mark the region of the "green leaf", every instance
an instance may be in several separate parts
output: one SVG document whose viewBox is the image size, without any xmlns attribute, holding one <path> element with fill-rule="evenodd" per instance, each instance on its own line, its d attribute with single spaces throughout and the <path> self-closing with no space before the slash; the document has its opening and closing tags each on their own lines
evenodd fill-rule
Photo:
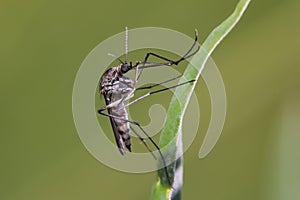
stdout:
<svg viewBox="0 0 300 200">
<path fill-rule="evenodd" d="M 168 163 L 175 160 L 177 161 L 169 165 L 168 168 L 169 175 L 173 184 L 170 186 L 167 178 L 164 169 L 158 170 L 158 180 L 153 186 L 151 199 L 160 200 L 181 199 L 182 178 L 183 174 L 182 157 L 176 160 L 176 155 L 182 155 L 182 149 L 181 130 L 184 113 L 189 102 L 191 95 L 203 69 L 207 60 L 217 46 L 239 21 L 251 0 L 240 0 L 232 14 L 228 18 L 212 31 L 199 50 L 194 56 L 185 70 L 184 75 L 179 82 L 180 83 L 184 82 L 187 80 L 196 80 L 195 82 L 177 88 L 170 103 L 166 118 L 160 139 L 160 146 L 163 147 L 163 153 Z"/>
</svg>

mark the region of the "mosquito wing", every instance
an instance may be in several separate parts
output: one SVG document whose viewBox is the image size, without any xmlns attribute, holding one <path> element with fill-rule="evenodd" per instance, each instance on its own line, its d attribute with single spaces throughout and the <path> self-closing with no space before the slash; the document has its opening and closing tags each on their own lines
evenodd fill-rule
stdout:
<svg viewBox="0 0 300 200">
<path fill-rule="evenodd" d="M 117 145 L 119 150 L 122 155 L 125 155 L 126 153 L 124 146 L 124 142 L 121 136 L 118 131 L 116 124 L 115 119 L 111 117 L 108 118 L 110 118 L 110 122 L 113 130 L 116 142 Z M 108 105 L 111 103 L 107 100 L 106 96 L 104 96 L 106 101 L 106 105 Z M 112 115 L 112 113 L 110 108 L 107 109 L 109 114 Z"/>
</svg>

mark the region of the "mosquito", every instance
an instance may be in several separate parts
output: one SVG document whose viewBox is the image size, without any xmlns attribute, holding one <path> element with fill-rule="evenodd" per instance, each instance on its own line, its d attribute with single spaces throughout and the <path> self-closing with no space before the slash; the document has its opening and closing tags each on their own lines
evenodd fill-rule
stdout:
<svg viewBox="0 0 300 200">
<path fill-rule="evenodd" d="M 172 81 L 182 76 L 180 76 L 155 84 L 149 86 L 136 88 L 137 81 L 141 75 L 144 68 L 147 68 L 161 66 L 169 66 L 176 65 L 197 53 L 200 47 L 193 51 L 192 51 L 197 43 L 198 35 L 197 29 L 195 32 L 195 38 L 193 43 L 189 50 L 178 60 L 172 60 L 152 52 L 147 53 L 143 61 L 138 61 L 133 66 L 132 62 L 127 63 L 128 51 L 128 30 L 126 26 L 125 37 L 126 46 L 125 44 L 125 62 L 118 58 L 120 65 L 110 68 L 104 72 L 100 79 L 100 92 L 105 98 L 106 105 L 98 110 L 98 113 L 109 118 L 115 138 L 118 149 L 122 155 L 126 154 L 125 148 L 131 153 L 130 130 L 137 136 L 152 155 L 156 160 L 156 158 L 152 151 L 146 142 L 145 138 L 150 140 L 150 141 L 157 150 L 161 158 L 169 185 L 172 186 L 170 177 L 168 173 L 166 162 L 160 148 L 144 129 L 139 122 L 128 119 L 127 107 L 149 96 L 186 84 L 194 82 L 196 80 L 192 80 L 166 88 L 148 92 L 130 102 L 128 102 L 134 95 L 135 90 L 149 90 L 158 86 L 164 83 Z M 135 70 L 135 76 L 133 80 L 123 75 L 131 70 Z M 162 62 L 148 62 L 149 56 L 152 56 L 162 60 Z M 143 133 L 144 137 L 133 128 L 136 127 Z M 107 113 L 103 112 L 107 109 Z"/>
</svg>

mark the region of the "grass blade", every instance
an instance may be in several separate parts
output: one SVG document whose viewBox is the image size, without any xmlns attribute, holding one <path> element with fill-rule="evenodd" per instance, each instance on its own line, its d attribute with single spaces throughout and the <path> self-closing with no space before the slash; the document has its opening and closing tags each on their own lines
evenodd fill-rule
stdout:
<svg viewBox="0 0 300 200">
<path fill-rule="evenodd" d="M 153 189 L 151 199 L 160 200 L 181 199 L 181 192 L 183 172 L 183 158 L 181 157 L 182 153 L 182 148 L 181 131 L 183 117 L 196 83 L 199 78 L 207 60 L 217 46 L 239 21 L 251 0 L 240 0 L 232 14 L 228 18 L 212 31 L 201 47 L 201 49 L 195 55 L 186 69 L 182 78 L 179 83 L 195 79 L 196 81 L 192 84 L 187 84 L 184 86 L 176 88 L 175 92 L 169 106 L 163 130 L 162 131 L 160 139 L 160 144 L 168 164 L 175 160 L 177 160 L 168 166 L 168 171 L 173 183 L 171 187 L 169 184 L 166 175 L 163 169 L 158 170 L 158 181 L 153 185 Z"/>
</svg>

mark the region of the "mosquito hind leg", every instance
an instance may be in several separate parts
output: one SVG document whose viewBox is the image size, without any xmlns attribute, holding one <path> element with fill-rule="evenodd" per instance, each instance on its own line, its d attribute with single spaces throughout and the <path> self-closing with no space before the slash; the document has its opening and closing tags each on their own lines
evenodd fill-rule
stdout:
<svg viewBox="0 0 300 200">
<path fill-rule="evenodd" d="M 98 110 L 98 113 L 107 117 L 111 117 L 117 119 L 125 121 L 137 126 L 150 141 L 155 147 L 159 153 L 160 156 L 162 160 L 167 179 L 170 186 L 172 186 L 172 184 L 168 171 L 165 159 L 159 147 L 155 142 L 150 136 L 142 127 L 138 122 L 126 119 L 116 116 L 109 114 L 107 114 L 103 112 L 103 108 Z M 145 144 L 143 141 L 142 142 Z"/>
<path fill-rule="evenodd" d="M 157 160 L 157 159 L 153 152 L 150 148 L 146 142 L 146 140 L 134 129 L 130 126 L 130 127 L 132 131 L 141 141 L 150 153 L 151 153 L 155 160 Z"/>
</svg>

